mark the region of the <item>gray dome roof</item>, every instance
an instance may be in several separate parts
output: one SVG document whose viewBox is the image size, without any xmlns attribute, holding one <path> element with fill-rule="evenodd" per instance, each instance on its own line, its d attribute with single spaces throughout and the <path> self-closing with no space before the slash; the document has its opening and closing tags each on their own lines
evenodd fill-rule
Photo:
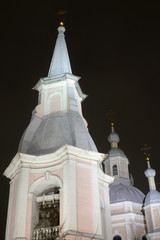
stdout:
<svg viewBox="0 0 160 240">
<path fill-rule="evenodd" d="M 111 148 L 108 152 L 108 157 L 119 156 L 126 157 L 126 156 L 123 151 L 119 148 Z"/>
<path fill-rule="evenodd" d="M 112 142 L 117 142 L 117 144 L 120 140 L 119 136 L 113 129 L 112 131 L 108 137 L 108 141 L 111 143 Z"/>
<path fill-rule="evenodd" d="M 97 152 L 97 149 L 92 139 L 85 126 L 81 116 L 80 116 L 79 112 L 74 111 L 70 111 L 65 114 L 63 114 L 42 119 L 34 115 L 29 125 L 24 133 L 20 142 L 18 152 L 33 155 L 40 155 L 52 153 L 57 150 L 61 147 L 66 144 L 81 148 L 88 150 L 95 151 Z"/>
<path fill-rule="evenodd" d="M 150 190 L 145 199 L 145 205 L 144 203 L 145 206 L 153 203 L 160 203 L 160 192 L 159 192 L 156 190 Z"/>
<path fill-rule="evenodd" d="M 125 201 L 129 201 L 139 203 L 143 203 L 143 202 L 145 195 L 138 189 L 130 185 L 126 185 L 121 183 L 117 184 L 112 184 L 110 187 L 110 202 L 113 203 L 121 202 Z"/>
<path fill-rule="evenodd" d="M 155 177 L 156 173 L 156 171 L 154 169 L 150 168 L 149 168 L 145 171 L 145 175 L 147 178 L 151 177 Z"/>
</svg>

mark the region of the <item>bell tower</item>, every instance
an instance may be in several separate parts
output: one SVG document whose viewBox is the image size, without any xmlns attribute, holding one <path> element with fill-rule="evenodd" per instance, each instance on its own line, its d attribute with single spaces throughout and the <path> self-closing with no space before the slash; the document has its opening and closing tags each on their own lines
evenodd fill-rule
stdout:
<svg viewBox="0 0 160 240">
<path fill-rule="evenodd" d="M 64 34 L 65 28 L 62 23 L 58 28 L 58 35 L 54 51 L 49 70 L 48 76 L 39 80 L 34 89 L 39 91 L 39 97 L 38 104 L 34 110 L 31 120 L 22 137 L 19 145 L 18 152 L 4 173 L 5 176 L 10 179 L 10 188 L 6 235 L 5 240 L 22 239 L 30 240 L 51 239 L 74 239 L 78 235 L 82 240 L 97 239 L 112 239 L 109 196 L 109 184 L 113 182 L 113 177 L 104 174 L 101 168 L 101 164 L 105 155 L 98 152 L 96 147 L 88 131 L 87 123 L 82 114 L 81 103 L 86 97 L 82 92 L 78 82 L 80 78 L 72 74 L 71 66 Z"/>
<path fill-rule="evenodd" d="M 129 181 L 129 173 L 128 166 L 129 162 L 128 159 L 124 153 L 118 146 L 118 144 L 120 140 L 119 136 L 115 131 L 114 127 L 114 123 L 111 123 L 111 132 L 108 137 L 108 140 L 111 145 L 111 149 L 109 150 L 108 155 L 104 162 L 105 173 L 110 175 L 122 181 Z"/>
<path fill-rule="evenodd" d="M 150 161 L 150 154 L 149 152 L 151 148 L 145 144 L 143 148 L 142 147 L 142 151 L 143 149 L 145 156 L 146 154 L 147 168 L 144 173 L 145 173 L 145 175 L 148 179 L 149 187 L 149 191 L 146 196 L 145 198 L 144 205 L 144 209 L 146 221 L 147 229 L 147 237 L 150 239 L 154 240 L 159 239 L 160 235 L 160 192 L 157 191 L 155 183 L 155 179 L 156 172 L 155 170 L 151 168 Z"/>
</svg>

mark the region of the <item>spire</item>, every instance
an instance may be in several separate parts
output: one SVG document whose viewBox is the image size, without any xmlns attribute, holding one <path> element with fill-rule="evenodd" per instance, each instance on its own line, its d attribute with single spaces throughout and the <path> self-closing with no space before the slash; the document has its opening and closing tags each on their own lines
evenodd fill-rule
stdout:
<svg viewBox="0 0 160 240">
<path fill-rule="evenodd" d="M 65 33 L 65 27 L 63 26 L 59 26 L 58 29 L 58 35 L 53 55 L 50 66 L 49 70 L 48 77 L 50 77 L 66 73 L 72 73 L 69 57 L 67 47 L 65 40 L 64 31 Z"/>
<path fill-rule="evenodd" d="M 152 170 L 149 159 L 147 161 L 147 165 L 148 167 L 146 171 L 145 170 L 145 175 L 148 179 L 149 187 L 150 190 L 146 196 L 144 203 L 144 206 L 146 206 L 150 204 L 159 203 L 160 203 L 160 194 L 156 189 L 155 180 L 154 178 L 156 174 L 156 172 L 153 168 Z"/>
<path fill-rule="evenodd" d="M 146 143 L 143 148 L 140 149 L 144 152 L 145 157 L 146 155 L 145 159 L 147 160 L 147 169 L 144 173 L 145 175 L 148 179 L 149 186 L 149 190 L 150 190 L 146 196 L 144 203 L 144 206 L 146 206 L 150 204 L 156 203 L 160 203 L 160 194 L 156 189 L 155 180 L 154 178 L 156 174 L 156 171 L 155 170 L 151 168 L 150 161 L 150 154 L 149 150 L 152 148 L 149 146 L 148 147 Z"/>
<path fill-rule="evenodd" d="M 147 165 L 148 167 L 146 171 L 145 170 L 145 175 L 148 179 L 149 185 L 150 190 L 156 190 L 155 182 L 154 178 L 156 174 L 156 171 L 153 169 L 151 167 L 150 162 L 148 157 L 147 161 Z"/>
<path fill-rule="evenodd" d="M 140 149 L 143 151 L 143 152 L 145 156 L 145 160 L 147 161 L 147 167 L 148 167 L 146 171 L 144 172 L 146 177 L 148 178 L 149 186 L 150 190 L 156 190 L 155 182 L 154 178 L 156 174 L 156 171 L 155 170 L 151 168 L 150 161 L 150 153 L 151 147 L 146 144 L 143 145 L 145 146 Z"/>
</svg>

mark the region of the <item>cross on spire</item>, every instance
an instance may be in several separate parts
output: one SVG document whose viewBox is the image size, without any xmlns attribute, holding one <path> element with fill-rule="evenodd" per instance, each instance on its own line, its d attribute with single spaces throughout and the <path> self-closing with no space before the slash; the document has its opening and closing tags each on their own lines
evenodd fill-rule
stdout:
<svg viewBox="0 0 160 240">
<path fill-rule="evenodd" d="M 68 12 L 62 9 L 58 11 L 57 14 L 59 20 L 59 24 L 60 26 L 64 26 L 65 16 L 65 14 Z"/>
<path fill-rule="evenodd" d="M 149 152 L 151 149 L 151 147 L 146 144 L 144 144 L 144 145 L 141 149 L 146 157 L 146 160 L 149 161 L 150 159 L 150 152 Z"/>
<path fill-rule="evenodd" d="M 112 109 L 109 109 L 109 110 L 106 115 L 107 115 L 107 118 L 109 119 L 107 119 L 111 126 L 114 126 L 115 121 L 114 116 L 115 114 L 116 116 L 116 112 L 112 111 Z"/>
</svg>

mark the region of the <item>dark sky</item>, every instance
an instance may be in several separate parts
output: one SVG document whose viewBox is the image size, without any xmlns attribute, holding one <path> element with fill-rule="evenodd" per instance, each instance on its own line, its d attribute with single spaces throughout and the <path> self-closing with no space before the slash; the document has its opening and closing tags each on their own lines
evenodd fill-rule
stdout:
<svg viewBox="0 0 160 240">
<path fill-rule="evenodd" d="M 110 128 L 107 122 L 107 112 L 112 108 L 116 113 L 116 124 L 115 129 L 121 139 L 119 146 L 126 154 L 130 162 L 130 170 L 133 176 L 136 187 L 147 193 L 148 189 L 148 184 L 144 174 L 146 163 L 140 148 L 146 143 L 152 147 L 151 154 L 151 164 L 157 173 L 157 180 L 160 179 L 159 139 L 160 135 L 159 93 L 160 65 L 160 21 L 159 6 L 149 1 L 131 4 L 124 4 L 120 1 L 96 5 L 87 6 L 80 1 L 69 2 L 41 1 L 7 1 L 1 8 L 1 42 L 0 46 L 1 64 L 1 139 L 0 182 L 1 191 L 0 204 L 0 240 L 4 240 L 4 235 L 8 201 L 9 181 L 2 174 L 16 153 L 20 139 L 30 120 L 32 111 L 37 103 L 37 93 L 31 89 L 38 82 L 39 78 L 47 76 L 57 34 L 58 21 L 55 13 L 61 8 L 65 8 L 68 12 L 66 20 L 66 31 L 65 35 L 71 62 L 73 74 L 81 76 L 80 84 L 82 91 L 89 96 L 83 103 L 83 113 L 88 123 L 90 133 L 96 144 L 99 152 L 106 153 L 110 147 L 107 138 L 110 132 Z"/>
</svg>

